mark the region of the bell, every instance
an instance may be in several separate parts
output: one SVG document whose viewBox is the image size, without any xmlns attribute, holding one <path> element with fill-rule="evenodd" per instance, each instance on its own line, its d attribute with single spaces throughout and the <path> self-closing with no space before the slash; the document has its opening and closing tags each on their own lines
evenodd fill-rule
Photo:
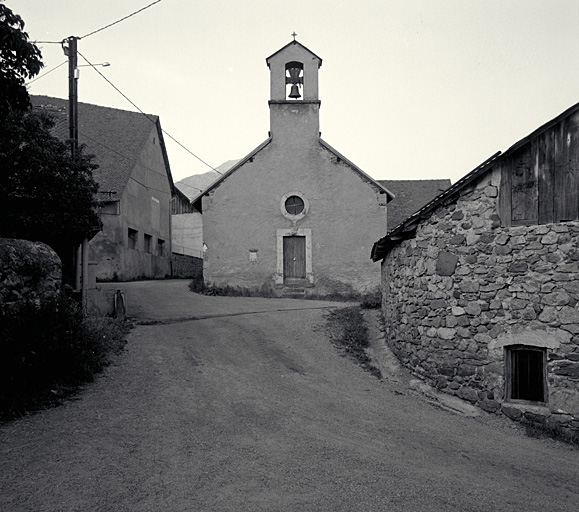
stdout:
<svg viewBox="0 0 579 512">
<path fill-rule="evenodd" d="M 301 94 L 300 94 L 298 85 L 297 84 L 293 84 L 291 87 L 291 92 L 290 90 L 289 98 L 291 98 L 296 99 L 301 98 Z"/>
</svg>

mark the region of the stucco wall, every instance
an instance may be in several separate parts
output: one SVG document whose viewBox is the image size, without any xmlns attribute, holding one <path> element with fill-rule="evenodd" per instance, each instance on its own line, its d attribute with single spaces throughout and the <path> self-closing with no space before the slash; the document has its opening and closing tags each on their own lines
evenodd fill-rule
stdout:
<svg viewBox="0 0 579 512">
<path fill-rule="evenodd" d="M 431 217 L 420 225 L 413 239 L 402 241 L 390 251 L 383 263 L 383 294 L 387 341 L 403 362 L 438 388 L 467 400 L 491 412 L 502 412 L 512 418 L 551 423 L 569 428 L 579 428 L 579 222 L 501 228 L 497 207 L 500 174 L 494 171 L 461 193 L 457 200 L 438 208 Z M 505 348 L 514 345 L 544 347 L 547 352 L 547 399 L 544 407 L 507 401 L 505 395 Z"/>
<path fill-rule="evenodd" d="M 156 127 L 151 123 L 151 134 L 142 151 L 120 199 L 119 215 L 102 214 L 103 230 L 90 241 L 90 259 L 98 263 L 96 277 L 100 280 L 128 280 L 144 278 L 163 278 L 171 274 L 171 216 L 170 211 L 171 191 Z M 137 245 L 135 249 L 129 248 L 128 228 L 138 230 Z M 150 235 L 152 244 L 151 252 L 145 251 L 144 234 Z M 158 253 L 158 239 L 164 240 L 162 256 Z"/>
<path fill-rule="evenodd" d="M 313 284 L 318 292 L 355 290 L 362 291 L 378 287 L 380 280 L 380 267 L 369 259 L 372 242 L 386 230 L 386 211 L 379 204 L 377 191 L 337 157 L 321 146 L 318 139 L 304 140 L 287 132 L 283 139 L 275 138 L 250 161 L 234 172 L 207 196 L 203 198 L 203 219 L 204 241 L 208 246 L 204 270 L 205 280 L 211 283 L 235 285 L 257 288 L 279 283 L 278 256 L 278 229 L 298 234 L 298 230 L 310 230 L 311 238 Z M 300 220 L 293 221 L 283 216 L 283 198 L 293 191 L 302 195 L 308 204 L 308 213 Z M 250 261 L 250 250 L 257 251 L 257 261 Z M 300 140 L 301 147 L 295 147 L 296 140 Z M 294 126 L 290 121 L 285 130 Z"/>
<path fill-rule="evenodd" d="M 203 219 L 201 214 L 197 212 L 178 214 L 172 214 L 172 247 L 173 253 L 203 258 Z"/>
</svg>

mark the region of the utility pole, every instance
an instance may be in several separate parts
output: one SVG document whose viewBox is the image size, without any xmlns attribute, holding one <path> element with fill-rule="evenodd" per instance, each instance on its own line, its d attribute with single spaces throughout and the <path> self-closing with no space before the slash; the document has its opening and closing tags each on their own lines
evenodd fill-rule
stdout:
<svg viewBox="0 0 579 512">
<path fill-rule="evenodd" d="M 78 68 L 77 41 L 79 38 L 75 36 L 71 36 L 61 43 L 65 54 L 68 57 L 69 69 L 69 135 L 71 150 L 71 155 L 74 161 L 78 153 Z M 76 249 L 75 289 L 81 293 L 81 298 L 83 310 L 87 312 L 88 288 L 88 240 L 86 237 Z M 66 41 L 69 45 L 64 45 Z"/>
<path fill-rule="evenodd" d="M 68 56 L 69 66 L 69 135 L 71 147 L 71 154 L 74 160 L 78 150 L 78 93 L 77 42 L 78 38 L 74 36 L 70 36 L 67 40 L 69 46 L 64 46 L 64 40 L 63 43 L 64 54 Z"/>
</svg>

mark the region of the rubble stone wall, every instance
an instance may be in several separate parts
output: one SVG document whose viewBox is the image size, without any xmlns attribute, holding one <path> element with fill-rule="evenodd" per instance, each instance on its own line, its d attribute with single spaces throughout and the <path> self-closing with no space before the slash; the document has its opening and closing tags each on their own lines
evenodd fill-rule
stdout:
<svg viewBox="0 0 579 512">
<path fill-rule="evenodd" d="M 38 242 L 33 242 L 22 240 L 0 238 L 0 308 L 4 310 L 17 308 L 21 304 L 32 301 L 38 303 L 44 299 L 56 297 L 60 293 L 62 279 L 61 262 L 56 253 L 48 245 Z"/>
<path fill-rule="evenodd" d="M 579 430 L 579 222 L 501 228 L 497 207 L 499 174 L 491 171 L 478 182 L 461 191 L 459 197 L 442 206 L 420 224 L 415 237 L 401 242 L 390 251 L 383 263 L 383 294 L 387 341 L 401 361 L 437 388 L 466 400 L 489 412 L 503 413 L 513 419 L 544 423 L 572 430 Z M 505 398 L 505 348 L 514 345 L 541 347 L 547 352 L 547 399 L 544 405 L 513 403 Z"/>
</svg>

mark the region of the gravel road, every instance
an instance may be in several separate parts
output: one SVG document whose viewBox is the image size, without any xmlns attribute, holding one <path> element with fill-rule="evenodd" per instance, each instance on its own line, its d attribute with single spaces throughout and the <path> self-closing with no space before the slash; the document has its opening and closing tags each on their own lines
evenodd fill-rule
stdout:
<svg viewBox="0 0 579 512">
<path fill-rule="evenodd" d="M 324 315 L 332 303 L 294 300 L 206 297 L 188 292 L 184 281 L 123 284 L 131 314 L 149 325 L 138 325 L 130 334 L 126 352 L 94 383 L 85 387 L 76 400 L 0 427 L 0 510 L 4 512 L 86 511 L 358 511 L 579 511 L 579 451 L 560 443 L 527 438 L 507 423 L 485 416 L 470 418 L 439 409 L 399 383 L 378 380 L 338 354 L 324 333 Z"/>
</svg>

